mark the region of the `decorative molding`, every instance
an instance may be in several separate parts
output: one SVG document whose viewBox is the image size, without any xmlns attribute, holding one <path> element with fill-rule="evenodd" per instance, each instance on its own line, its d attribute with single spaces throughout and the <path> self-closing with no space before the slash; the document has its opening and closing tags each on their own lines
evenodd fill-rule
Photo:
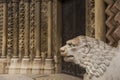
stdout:
<svg viewBox="0 0 120 80">
<path fill-rule="evenodd" d="M 118 0 L 115 1 L 115 2 L 108 4 L 107 8 L 106 9 L 106 13 L 108 16 L 107 21 L 106 19 L 106 24 L 108 28 L 107 32 L 106 37 L 108 40 L 110 45 L 113 45 L 117 43 L 119 39 L 120 39 L 118 29 L 119 31 L 120 21 L 119 19 L 120 15 L 119 16 L 120 8 L 120 1 Z"/>
<path fill-rule="evenodd" d="M 47 31 L 48 25 L 48 15 L 47 17 L 48 12 L 47 12 L 48 10 L 47 5 L 48 5 L 48 1 L 46 0 L 42 0 L 41 5 L 41 24 L 42 22 L 41 27 L 41 52 L 47 52 L 47 45 L 48 43 L 47 42 L 48 38 L 47 40 L 48 35 Z"/>
<path fill-rule="evenodd" d="M 24 36 L 25 32 L 24 34 L 25 22 L 25 5 L 23 1 L 24 0 L 21 0 L 19 4 L 19 58 L 21 59 L 22 58 L 24 54 L 23 55 L 24 51 Z"/>
<path fill-rule="evenodd" d="M 31 0 L 30 7 L 30 46 L 29 44 L 30 48 L 30 53 L 32 56 L 32 57 L 36 55 L 34 55 L 35 51 L 35 29 L 36 25 L 35 18 L 35 0 Z"/>
<path fill-rule="evenodd" d="M 93 37 L 95 37 L 95 0 L 86 0 L 86 35 Z"/>
<path fill-rule="evenodd" d="M 13 46 L 13 50 L 14 48 L 13 52 L 14 56 L 12 57 L 18 57 L 18 53 L 19 55 L 18 50 L 18 37 L 19 25 L 18 26 L 19 22 L 19 4 L 17 3 L 12 3 L 13 7 L 13 16 L 14 14 L 13 21 L 14 21 L 13 24 L 13 33 L 14 31 L 13 38 L 13 42 L 14 40 Z"/>
<path fill-rule="evenodd" d="M 7 54 L 8 56 L 12 56 L 13 50 L 13 7 L 11 2 L 9 3 L 8 4 L 8 16 L 7 14 L 8 18 L 7 29 Z"/>
</svg>

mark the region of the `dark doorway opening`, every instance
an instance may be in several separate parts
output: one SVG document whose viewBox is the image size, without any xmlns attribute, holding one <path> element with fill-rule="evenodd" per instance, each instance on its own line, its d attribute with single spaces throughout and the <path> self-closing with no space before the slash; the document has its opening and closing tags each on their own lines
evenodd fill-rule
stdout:
<svg viewBox="0 0 120 80">
<path fill-rule="evenodd" d="M 62 3 L 62 44 L 65 45 L 67 40 L 68 40 L 80 35 L 85 35 L 85 22 L 86 24 L 85 19 L 86 19 L 85 16 L 85 0 L 63 0 Z M 62 72 L 65 73 L 70 74 L 76 76 L 82 77 L 82 75 L 85 71 L 80 67 L 79 66 L 72 63 L 64 62 L 62 59 Z"/>
</svg>

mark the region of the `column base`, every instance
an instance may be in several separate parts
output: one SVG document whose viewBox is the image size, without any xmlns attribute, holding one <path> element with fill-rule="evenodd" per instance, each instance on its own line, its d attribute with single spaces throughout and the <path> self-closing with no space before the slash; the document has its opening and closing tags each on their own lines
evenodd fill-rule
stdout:
<svg viewBox="0 0 120 80">
<path fill-rule="evenodd" d="M 19 58 L 12 58 L 10 63 L 11 63 L 9 67 L 9 72 L 7 73 L 14 74 L 18 74 L 19 72 L 20 66 L 19 62 Z"/>
<path fill-rule="evenodd" d="M 7 72 L 8 68 L 7 67 L 7 60 L 4 56 L 4 58 L 0 58 L 0 74 L 8 73 Z"/>
<path fill-rule="evenodd" d="M 41 58 L 35 58 L 32 65 L 32 74 L 40 74 L 40 70 L 41 68 L 42 62 Z"/>
<path fill-rule="evenodd" d="M 30 70 L 30 59 L 28 58 L 23 58 L 21 63 L 21 67 L 20 72 L 22 74 L 29 74 Z"/>
<path fill-rule="evenodd" d="M 54 64 L 53 59 L 45 59 L 44 71 L 45 70 L 47 69 L 48 70 L 53 70 L 55 68 Z"/>
<path fill-rule="evenodd" d="M 44 74 L 54 74 L 55 72 L 55 70 L 53 69 L 45 69 L 44 72 Z"/>
</svg>

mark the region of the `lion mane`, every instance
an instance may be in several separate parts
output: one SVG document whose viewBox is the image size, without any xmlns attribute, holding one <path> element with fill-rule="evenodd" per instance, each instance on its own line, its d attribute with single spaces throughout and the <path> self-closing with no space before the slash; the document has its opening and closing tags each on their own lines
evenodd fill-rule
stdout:
<svg viewBox="0 0 120 80">
<path fill-rule="evenodd" d="M 79 36 L 75 38 L 67 41 L 65 46 L 61 47 L 61 55 L 64 56 L 64 60 L 68 62 L 73 62 L 80 65 L 81 67 L 85 68 L 86 72 L 85 76 L 83 76 L 88 78 L 86 79 L 85 77 L 84 80 L 119 80 L 120 80 L 119 75 L 118 76 L 115 74 L 117 74 L 115 70 L 115 68 L 116 68 L 120 67 L 120 64 L 119 66 L 117 60 L 120 61 L 120 57 L 116 57 L 119 56 L 120 56 L 118 47 L 114 48 L 116 47 L 111 47 L 111 46 L 107 44 L 102 41 L 98 40 L 97 39 L 86 36 Z M 120 73 L 120 69 L 119 69 L 119 71 Z M 117 79 L 115 78 L 117 77 Z"/>
</svg>

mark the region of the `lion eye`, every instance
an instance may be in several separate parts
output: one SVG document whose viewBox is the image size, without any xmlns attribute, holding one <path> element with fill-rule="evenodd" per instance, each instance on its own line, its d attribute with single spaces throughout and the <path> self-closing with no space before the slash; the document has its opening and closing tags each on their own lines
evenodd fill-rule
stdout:
<svg viewBox="0 0 120 80">
<path fill-rule="evenodd" d="M 70 43 L 67 44 L 71 47 L 75 47 L 77 45 Z"/>
<path fill-rule="evenodd" d="M 72 43 L 68 43 L 69 46 L 72 46 Z"/>
<path fill-rule="evenodd" d="M 84 45 L 84 47 L 90 47 L 88 45 Z"/>
</svg>

